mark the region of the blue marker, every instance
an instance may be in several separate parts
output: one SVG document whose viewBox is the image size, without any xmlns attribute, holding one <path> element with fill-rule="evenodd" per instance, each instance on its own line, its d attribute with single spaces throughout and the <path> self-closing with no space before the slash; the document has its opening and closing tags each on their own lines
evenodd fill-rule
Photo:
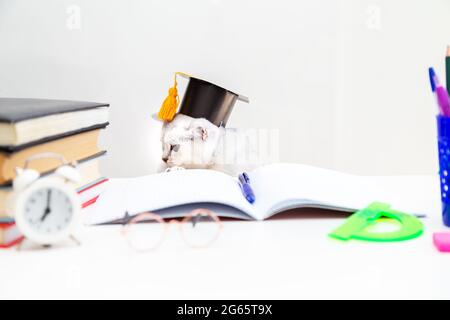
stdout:
<svg viewBox="0 0 450 320">
<path fill-rule="evenodd" d="M 242 191 L 245 197 L 249 203 L 253 204 L 255 201 L 255 195 L 250 185 L 250 180 L 248 174 L 244 172 L 245 173 L 243 173 L 239 175 L 239 179 Z"/>
<path fill-rule="evenodd" d="M 436 80 L 436 75 L 435 71 L 433 67 L 430 67 L 429 70 L 429 77 L 432 90 L 434 93 L 436 90 L 436 85 L 435 78 Z"/>
</svg>

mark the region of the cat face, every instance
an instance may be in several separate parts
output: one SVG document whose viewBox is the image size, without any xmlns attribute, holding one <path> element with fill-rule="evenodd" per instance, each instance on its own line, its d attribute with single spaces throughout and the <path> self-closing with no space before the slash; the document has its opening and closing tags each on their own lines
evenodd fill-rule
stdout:
<svg viewBox="0 0 450 320">
<path fill-rule="evenodd" d="M 220 128 L 205 119 L 197 119 L 181 114 L 177 114 L 173 121 L 165 124 L 162 130 L 162 134 L 161 139 L 163 152 L 162 159 L 169 167 L 177 166 L 187 168 L 206 168 L 214 164 L 214 153 L 217 147 L 220 136 Z"/>
</svg>

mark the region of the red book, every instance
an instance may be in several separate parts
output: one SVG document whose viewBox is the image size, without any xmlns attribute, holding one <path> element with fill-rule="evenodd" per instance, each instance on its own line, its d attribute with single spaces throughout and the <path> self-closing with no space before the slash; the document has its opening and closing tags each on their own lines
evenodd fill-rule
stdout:
<svg viewBox="0 0 450 320">
<path fill-rule="evenodd" d="M 24 238 L 24 236 L 22 235 L 14 222 L 10 222 L 12 223 L 0 223 L 0 248 L 9 248 L 21 242 Z"/>
<path fill-rule="evenodd" d="M 99 197 L 101 193 L 105 190 L 107 183 L 110 180 L 106 178 L 101 178 L 97 180 L 79 189 L 78 188 L 78 193 L 81 198 L 82 206 L 82 208 L 85 208 L 95 203 Z"/>
</svg>

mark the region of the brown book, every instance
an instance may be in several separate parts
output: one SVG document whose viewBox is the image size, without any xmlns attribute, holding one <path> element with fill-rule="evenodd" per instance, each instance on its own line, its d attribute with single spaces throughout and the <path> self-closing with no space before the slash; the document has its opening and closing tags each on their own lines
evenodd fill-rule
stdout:
<svg viewBox="0 0 450 320">
<path fill-rule="evenodd" d="M 27 148 L 14 153 L 10 153 L 0 152 L 0 185 L 4 185 L 10 183 L 16 176 L 15 167 L 23 167 L 26 159 L 33 155 L 45 152 L 50 152 L 63 155 L 68 162 L 85 160 L 98 154 L 101 152 L 97 145 L 100 129 L 98 129 L 63 138 Z M 30 168 L 37 170 L 41 173 L 51 172 L 57 168 L 60 164 L 59 160 L 55 159 L 40 159 L 30 163 Z"/>
</svg>

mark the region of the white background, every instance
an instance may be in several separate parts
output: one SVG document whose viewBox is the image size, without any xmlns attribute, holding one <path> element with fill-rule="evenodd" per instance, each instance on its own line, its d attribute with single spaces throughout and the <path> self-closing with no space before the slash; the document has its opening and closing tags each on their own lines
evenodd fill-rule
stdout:
<svg viewBox="0 0 450 320">
<path fill-rule="evenodd" d="M 155 171 L 160 148 L 158 143 L 160 124 L 150 118 L 157 111 L 172 81 L 172 71 L 184 71 L 211 80 L 250 97 L 251 105 L 237 105 L 229 126 L 280 130 L 279 156 L 281 161 L 293 161 L 366 174 L 435 173 L 437 169 L 434 114 L 436 110 L 429 88 L 427 72 L 428 65 L 435 65 L 443 78 L 445 46 L 450 42 L 450 2 L 446 0 L 300 0 L 267 1 L 209 0 L 70 0 L 0 0 L 0 96 L 55 98 L 111 102 L 111 127 L 102 135 L 102 143 L 111 153 L 102 166 L 107 176 L 135 176 Z M 72 19 L 79 7 L 80 11 L 79 29 Z"/>
</svg>

